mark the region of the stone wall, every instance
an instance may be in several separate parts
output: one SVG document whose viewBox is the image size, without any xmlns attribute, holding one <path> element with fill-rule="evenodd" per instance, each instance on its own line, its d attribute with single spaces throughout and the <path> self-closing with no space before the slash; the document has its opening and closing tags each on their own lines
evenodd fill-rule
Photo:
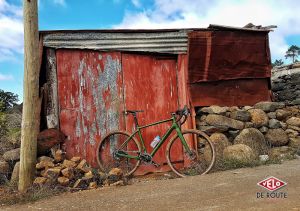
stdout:
<svg viewBox="0 0 300 211">
<path fill-rule="evenodd" d="M 214 106 L 198 108 L 196 120 L 197 128 L 209 134 L 211 139 L 215 146 L 216 150 L 217 165 L 224 157 L 233 158 L 250 157 L 256 160 L 263 159 L 267 159 L 280 160 L 287 156 L 293 156 L 300 152 L 300 139 L 299 135 L 300 131 L 300 106 L 288 106 L 284 103 L 280 102 L 260 102 L 253 106 L 235 107 L 224 107 Z"/>
<path fill-rule="evenodd" d="M 285 66 L 277 67 L 272 70 L 271 85 L 274 96 L 276 101 L 283 101 L 287 102 L 291 104 L 300 104 L 300 63 L 296 63 L 291 65 Z"/>
</svg>

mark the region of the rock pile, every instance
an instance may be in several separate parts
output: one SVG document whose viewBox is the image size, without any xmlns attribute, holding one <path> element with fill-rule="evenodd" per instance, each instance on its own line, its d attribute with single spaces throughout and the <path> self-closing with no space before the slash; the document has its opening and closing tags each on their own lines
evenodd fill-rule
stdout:
<svg viewBox="0 0 300 211">
<path fill-rule="evenodd" d="M 217 106 L 203 107 L 198 109 L 196 119 L 197 128 L 209 134 L 211 139 L 215 146 L 216 150 L 216 156 L 217 164 L 223 161 L 221 159 L 235 159 L 243 162 L 246 160 L 257 160 L 262 155 L 268 155 L 270 159 L 280 159 L 291 156 L 300 152 L 300 106 L 288 106 L 284 103 L 280 102 L 260 102 L 253 106 L 235 107 L 223 107 Z"/>
<path fill-rule="evenodd" d="M 271 76 L 272 84 L 272 91 L 273 91 L 275 95 L 275 99 L 278 101 L 284 101 L 288 102 L 292 104 L 300 104 L 300 63 L 296 63 L 291 65 L 278 67 L 273 69 L 272 72 L 272 78 Z"/>
<path fill-rule="evenodd" d="M 61 186 L 68 187 L 74 190 L 90 189 L 94 189 L 101 186 L 116 185 L 124 185 L 123 174 L 121 170 L 117 168 L 113 168 L 108 174 L 106 174 L 96 169 L 91 168 L 87 163 L 85 159 L 81 159 L 80 157 L 74 157 L 70 159 L 64 159 L 64 153 L 59 149 L 52 153 L 53 157 L 42 156 L 38 158 L 38 161 L 36 165 L 36 177 L 34 181 L 34 185 L 38 186 L 49 185 L 47 186 L 57 185 Z"/>
</svg>

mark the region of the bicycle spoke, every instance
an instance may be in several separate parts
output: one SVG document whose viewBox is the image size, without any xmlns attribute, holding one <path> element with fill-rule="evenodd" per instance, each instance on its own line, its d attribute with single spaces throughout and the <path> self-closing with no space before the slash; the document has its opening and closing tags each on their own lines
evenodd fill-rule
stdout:
<svg viewBox="0 0 300 211">
<path fill-rule="evenodd" d="M 214 163 L 215 158 L 213 146 L 206 135 L 199 131 L 195 130 L 188 130 L 183 133 L 184 138 L 190 146 L 194 145 L 195 150 L 192 146 L 192 150 L 192 154 L 184 151 L 183 156 L 180 164 L 178 161 L 178 155 L 177 157 L 178 146 L 181 145 L 182 147 L 182 143 L 178 136 L 174 140 L 173 138 L 168 146 L 168 153 L 167 155 L 168 163 L 172 169 L 177 175 L 182 177 L 185 176 L 199 175 L 207 173 L 212 167 Z"/>
<path fill-rule="evenodd" d="M 129 139 L 130 136 L 124 132 L 114 132 L 105 137 L 101 142 L 98 148 L 98 162 L 100 167 L 103 171 L 108 172 L 113 168 L 120 168 L 123 172 L 127 176 L 133 173 L 139 164 L 139 160 L 135 159 L 131 159 L 125 156 L 138 156 L 140 151 L 140 147 L 138 143 L 135 139 L 131 138 Z"/>
</svg>

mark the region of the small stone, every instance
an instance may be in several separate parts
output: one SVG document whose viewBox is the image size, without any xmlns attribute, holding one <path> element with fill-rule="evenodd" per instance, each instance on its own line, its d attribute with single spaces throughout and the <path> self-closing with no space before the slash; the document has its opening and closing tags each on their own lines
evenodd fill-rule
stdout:
<svg viewBox="0 0 300 211">
<path fill-rule="evenodd" d="M 200 117 L 200 121 L 203 122 L 204 122 L 207 116 L 208 115 L 201 115 Z"/>
<path fill-rule="evenodd" d="M 289 125 L 288 124 L 288 129 L 290 129 L 300 132 L 300 127 Z"/>
<path fill-rule="evenodd" d="M 235 129 L 243 129 L 244 127 L 244 123 L 241 121 L 232 119 L 224 116 L 213 114 L 209 114 L 206 119 L 206 123 L 208 123 L 210 125 L 217 127 L 224 126 Z"/>
<path fill-rule="evenodd" d="M 77 156 L 78 157 L 72 157 L 71 160 L 72 161 L 76 163 L 79 163 L 81 161 L 81 157 Z"/>
<path fill-rule="evenodd" d="M 243 144 L 234 144 L 236 145 L 232 145 L 225 148 L 223 152 L 223 156 L 225 160 L 235 160 L 241 162 L 246 162 L 244 163 L 252 162 L 255 158 L 256 160 L 256 156 L 252 149 L 248 146 Z"/>
<path fill-rule="evenodd" d="M 61 170 L 57 168 L 50 168 L 46 170 L 45 175 L 46 177 L 52 180 L 55 180 L 60 174 L 60 172 Z"/>
<path fill-rule="evenodd" d="M 289 145 L 288 146 L 293 148 L 300 149 L 300 137 L 293 137 L 295 138 L 290 138 L 289 141 Z"/>
<path fill-rule="evenodd" d="M 122 180 L 115 182 L 109 185 L 112 186 L 124 186 L 125 185 L 123 180 Z"/>
<path fill-rule="evenodd" d="M 293 117 L 289 118 L 286 122 L 287 124 L 293 126 L 300 127 L 300 118 L 296 117 Z"/>
<path fill-rule="evenodd" d="M 290 116 L 291 114 L 292 116 L 292 112 L 282 109 L 278 109 L 277 111 L 276 109 L 276 118 L 279 120 L 284 120 Z"/>
<path fill-rule="evenodd" d="M 267 116 L 271 119 L 276 119 L 276 112 L 271 112 L 267 113 Z"/>
<path fill-rule="evenodd" d="M 205 133 L 209 135 L 215 133 L 220 132 L 224 132 L 228 130 L 228 127 L 226 126 L 201 126 L 199 127 L 198 128 L 198 129 Z"/>
<path fill-rule="evenodd" d="M 90 182 L 89 185 L 89 187 L 87 188 L 92 189 L 96 189 L 98 187 L 96 182 Z"/>
<path fill-rule="evenodd" d="M 251 117 L 249 112 L 244 110 L 237 110 L 230 113 L 230 118 L 237 120 L 244 121 L 242 122 L 246 122 L 250 121 Z"/>
<path fill-rule="evenodd" d="M 11 181 L 12 184 L 17 184 L 19 179 L 19 172 L 20 166 L 20 162 L 17 162 L 14 167 L 11 177 L 10 181 Z"/>
<path fill-rule="evenodd" d="M 236 111 L 241 109 L 238 108 L 240 107 L 235 106 L 231 106 L 233 107 L 229 107 L 228 110 L 230 112 Z"/>
<path fill-rule="evenodd" d="M 251 122 L 255 125 L 253 126 L 258 128 L 263 126 L 267 126 L 268 124 L 269 119 L 265 112 L 263 110 L 259 109 L 253 109 L 249 110 L 251 117 Z"/>
<path fill-rule="evenodd" d="M 66 168 L 61 171 L 61 172 L 63 176 L 68 178 L 71 179 L 74 177 L 74 169 L 72 168 Z"/>
<path fill-rule="evenodd" d="M 251 122 L 245 122 L 245 128 L 253 128 L 254 126 L 255 125 Z"/>
<path fill-rule="evenodd" d="M 283 146 L 287 144 L 289 140 L 289 139 L 287 135 L 283 129 L 279 128 L 277 129 L 269 129 L 265 136 L 266 140 L 273 146 Z"/>
<path fill-rule="evenodd" d="M 62 164 L 63 167 L 68 168 L 74 168 L 78 165 L 73 161 L 65 159 Z"/>
<path fill-rule="evenodd" d="M 228 107 L 222 107 L 214 105 L 213 105 L 209 107 L 205 107 L 200 110 L 200 111 L 204 113 L 215 114 L 224 114 L 228 111 Z"/>
<path fill-rule="evenodd" d="M 274 129 L 282 127 L 281 126 L 281 124 L 279 120 L 274 119 L 270 119 L 269 122 L 268 126 L 269 124 L 269 128 Z"/>
<path fill-rule="evenodd" d="M 259 131 L 262 133 L 266 133 L 268 130 L 269 129 L 265 126 L 261 126 L 263 127 L 259 128 Z"/>
<path fill-rule="evenodd" d="M 53 156 L 54 156 L 55 163 L 56 162 L 60 162 L 64 160 L 65 158 L 65 153 L 60 149 L 59 149 L 55 151 Z"/>
<path fill-rule="evenodd" d="M 298 137 L 299 133 L 299 132 L 296 131 L 291 129 L 286 129 L 285 131 L 289 138 L 291 138 Z"/>
<path fill-rule="evenodd" d="M 10 168 L 8 162 L 4 161 L 0 161 L 0 174 L 8 174 L 10 172 Z"/>
<path fill-rule="evenodd" d="M 123 175 L 123 171 L 119 168 L 114 168 L 110 170 L 108 175 L 110 175 L 108 176 L 114 175 L 122 177 Z"/>
<path fill-rule="evenodd" d="M 54 159 L 50 157 L 46 156 L 42 156 L 37 159 L 39 163 L 40 162 L 43 161 L 54 162 Z"/>
<path fill-rule="evenodd" d="M 79 179 L 77 180 L 76 181 L 73 186 L 73 188 L 76 188 L 85 189 L 89 186 L 88 185 L 85 180 Z"/>
<path fill-rule="evenodd" d="M 247 129 L 243 129 L 240 133 L 234 140 L 234 144 L 244 144 L 250 147 L 256 155 L 265 154 L 265 153 L 267 150 L 267 145 L 264 136 L 258 129 L 254 128 L 245 128 Z"/>
<path fill-rule="evenodd" d="M 20 148 L 16 148 L 18 149 L 15 149 L 8 151 L 3 154 L 3 159 L 6 161 L 16 161 L 20 160 Z"/>
<path fill-rule="evenodd" d="M 240 130 L 229 130 L 228 133 L 233 139 L 237 137 L 236 136 L 240 133 Z"/>
<path fill-rule="evenodd" d="M 88 165 L 85 159 L 81 160 L 81 161 L 76 168 L 80 170 L 85 173 L 86 173 L 92 170 Z"/>
<path fill-rule="evenodd" d="M 68 185 L 70 181 L 69 178 L 65 177 L 58 177 L 57 181 L 58 181 L 59 184 L 63 186 L 67 186 Z"/>
<path fill-rule="evenodd" d="M 36 177 L 33 183 L 35 185 L 41 186 L 45 184 L 47 182 L 47 178 L 43 177 Z"/>
<path fill-rule="evenodd" d="M 255 109 L 260 109 L 266 112 L 272 112 L 276 110 L 277 109 L 283 108 L 285 107 L 285 103 L 279 102 L 258 102 L 260 103 L 256 103 L 254 106 Z"/>
<path fill-rule="evenodd" d="M 48 169 L 43 169 L 45 170 L 40 171 L 40 176 L 45 177 L 47 177 L 46 173 Z"/>
<path fill-rule="evenodd" d="M 244 108 L 243 109 L 247 111 L 251 109 L 253 109 L 253 107 L 251 106 L 244 106 Z"/>
<path fill-rule="evenodd" d="M 119 168 L 113 168 L 113 170 L 112 168 L 108 174 L 108 177 L 107 177 L 110 184 L 111 184 L 122 179 L 123 173 L 123 171 Z"/>
<path fill-rule="evenodd" d="M 86 179 L 92 179 L 94 176 L 92 172 L 93 171 L 90 171 L 86 173 L 85 172 L 84 177 Z"/>
<path fill-rule="evenodd" d="M 37 170 L 41 170 L 47 168 L 52 168 L 54 167 L 54 163 L 52 161 L 48 160 L 44 160 L 40 161 L 40 162 L 36 164 L 36 168 Z"/>
<path fill-rule="evenodd" d="M 265 162 L 269 160 L 269 155 L 259 155 L 259 159 L 261 162 Z"/>
<path fill-rule="evenodd" d="M 288 125 L 285 123 L 280 121 L 281 128 L 285 130 L 286 130 Z"/>
</svg>

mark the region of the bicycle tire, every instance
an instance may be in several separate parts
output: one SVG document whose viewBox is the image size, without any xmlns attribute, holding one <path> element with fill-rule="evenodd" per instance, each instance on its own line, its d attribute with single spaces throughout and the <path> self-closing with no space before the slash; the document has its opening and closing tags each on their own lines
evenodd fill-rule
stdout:
<svg viewBox="0 0 300 211">
<path fill-rule="evenodd" d="M 193 150 L 193 153 L 195 153 L 195 158 L 190 157 L 187 153 L 178 135 L 173 136 L 169 142 L 166 149 L 166 156 L 168 164 L 174 173 L 180 177 L 183 177 L 197 175 L 202 175 L 207 173 L 211 170 L 214 165 L 215 161 L 215 151 L 214 146 L 211 141 L 209 137 L 203 132 L 198 130 L 191 129 L 187 130 L 181 131 L 186 140 L 186 138 L 197 135 L 197 150 Z M 178 157 L 177 153 L 173 153 L 172 147 L 175 143 L 182 146 L 183 153 L 183 157 L 181 163 L 175 162 L 175 156 L 178 161 Z M 203 148 L 207 149 L 208 146 L 211 151 L 211 156 L 203 155 Z M 191 165 L 196 162 L 203 166 L 205 163 L 207 167 L 206 166 L 204 170 L 200 172 L 203 167 L 199 166 L 195 169 L 197 167 Z M 177 147 L 174 147 L 174 152 L 179 150 Z M 209 157 L 209 159 L 205 159 L 204 157 Z M 204 142 L 206 142 L 204 147 L 203 146 Z M 172 153 L 175 154 L 172 157 Z M 186 136 L 189 134 L 191 136 Z M 200 146 L 201 144 L 201 148 L 199 148 Z M 175 166 L 178 165 L 178 167 Z"/>
<path fill-rule="evenodd" d="M 113 131 L 105 136 L 100 142 L 97 148 L 97 161 L 99 166 L 101 170 L 107 173 L 113 168 L 120 168 L 123 172 L 124 176 L 128 177 L 129 176 L 133 174 L 139 165 L 140 164 L 140 160 L 132 159 L 124 157 L 118 157 L 120 158 L 115 157 L 114 153 L 117 148 L 117 146 L 121 146 L 126 138 L 130 137 L 130 134 L 124 131 Z M 136 139 L 137 138 L 132 137 L 128 142 L 126 147 L 128 147 L 128 144 L 132 145 L 129 147 L 134 148 L 134 151 L 128 151 L 128 149 L 122 151 L 131 155 L 138 156 L 139 153 L 141 153 L 141 147 L 139 143 Z M 133 168 L 128 169 L 124 169 L 125 166 L 120 166 L 119 162 L 122 160 L 124 161 L 126 160 L 131 162 L 131 167 Z M 124 139 L 120 138 L 116 138 L 117 135 L 124 136 Z M 105 149 L 105 145 L 108 144 L 109 142 L 108 148 Z M 106 160 L 107 161 L 109 162 L 105 164 Z M 115 143 L 119 141 L 121 143 Z M 134 163 L 132 162 L 135 161 Z"/>
</svg>

